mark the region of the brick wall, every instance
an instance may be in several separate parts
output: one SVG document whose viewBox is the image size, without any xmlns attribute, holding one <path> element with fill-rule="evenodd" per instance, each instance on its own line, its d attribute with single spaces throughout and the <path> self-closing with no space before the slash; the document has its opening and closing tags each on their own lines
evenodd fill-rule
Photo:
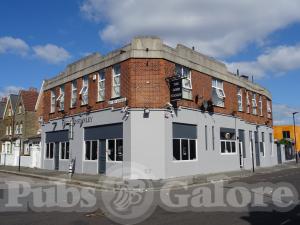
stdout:
<svg viewBox="0 0 300 225">
<path fill-rule="evenodd" d="M 121 63 L 121 96 L 128 98 L 128 106 L 134 108 L 163 108 L 170 99 L 168 84 L 165 79 L 173 75 L 175 68 L 175 64 L 169 61 L 162 59 L 129 59 Z M 45 91 L 44 96 L 44 118 L 46 122 L 50 119 L 58 118 L 69 115 L 111 107 L 107 102 L 111 99 L 112 67 L 104 68 L 105 72 L 105 101 L 101 102 L 97 102 L 97 94 L 98 80 L 93 81 L 93 75 L 98 73 L 89 74 L 89 102 L 88 106 L 82 106 L 78 95 L 77 107 L 70 109 L 71 87 L 71 83 L 65 84 L 65 112 L 59 112 L 57 107 L 55 113 L 50 113 L 50 90 Z M 228 82 L 224 82 L 224 90 L 226 95 L 225 102 L 225 107 L 214 107 L 214 112 L 230 115 L 235 115 L 249 122 L 255 123 L 272 125 L 272 119 L 267 119 L 267 98 L 263 95 L 263 116 L 257 115 L 252 115 L 252 109 L 250 106 L 250 114 L 243 112 L 238 112 L 237 93 L 237 86 Z M 208 75 L 196 71 L 192 71 L 191 76 L 192 76 L 193 96 L 193 100 L 180 100 L 177 106 L 181 106 L 199 109 L 205 100 L 211 100 L 212 92 L 212 78 Z M 246 92 L 243 88 L 243 106 L 245 112 L 246 110 Z M 80 91 L 82 86 L 82 78 L 79 78 L 77 84 L 77 90 Z M 126 103 L 113 104 L 114 108 L 122 107 Z M 55 87 L 56 95 L 59 96 L 59 87 Z M 257 93 L 257 105 L 260 96 Z M 251 103 L 252 96 L 250 93 L 249 98 Z"/>
</svg>

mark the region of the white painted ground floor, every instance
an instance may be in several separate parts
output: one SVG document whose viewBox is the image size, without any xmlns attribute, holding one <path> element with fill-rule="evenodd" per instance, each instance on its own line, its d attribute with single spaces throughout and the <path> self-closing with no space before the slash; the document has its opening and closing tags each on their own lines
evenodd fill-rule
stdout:
<svg viewBox="0 0 300 225">
<path fill-rule="evenodd" d="M 71 159 L 75 161 L 74 168 L 75 173 L 100 174 L 110 175 L 111 167 L 118 168 L 117 176 L 122 176 L 128 178 L 140 178 L 163 179 L 183 176 L 234 171 L 243 169 L 250 170 L 257 167 L 269 167 L 285 161 L 284 149 L 274 144 L 272 128 L 248 123 L 235 117 L 215 114 L 211 115 L 197 110 L 181 109 L 176 112 L 169 110 L 150 109 L 149 114 L 145 114 L 144 109 L 130 109 L 127 113 L 120 110 L 107 110 L 67 117 L 63 119 L 50 121 L 42 126 L 42 154 L 41 167 L 47 169 L 55 169 L 68 172 Z M 136 177 L 134 173 L 137 165 L 142 166 L 143 170 L 140 177 Z"/>
</svg>

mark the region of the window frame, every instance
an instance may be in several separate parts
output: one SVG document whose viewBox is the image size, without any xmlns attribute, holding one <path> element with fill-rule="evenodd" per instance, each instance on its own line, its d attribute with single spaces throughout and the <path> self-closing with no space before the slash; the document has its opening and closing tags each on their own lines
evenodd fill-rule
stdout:
<svg viewBox="0 0 300 225">
<path fill-rule="evenodd" d="M 223 155 L 236 155 L 238 151 L 238 145 L 236 135 L 236 129 L 234 135 L 235 138 L 233 139 L 223 139 L 221 138 L 221 134 L 222 132 L 220 128 L 220 154 Z M 231 150 L 230 152 L 222 152 L 222 143 L 224 142 L 226 148 L 228 142 L 229 144 L 230 142 L 230 146 Z M 235 151 L 233 153 L 232 149 L 232 145 L 233 147 L 232 143 L 234 143 L 235 147 Z"/>
<path fill-rule="evenodd" d="M 69 160 L 70 158 L 70 142 L 68 141 L 64 142 L 60 142 L 60 147 L 59 151 L 60 149 L 59 155 L 59 159 L 62 160 Z M 65 145 L 64 154 L 61 154 L 63 153 L 62 150 L 63 145 Z M 67 155 L 67 151 L 68 149 L 68 153 Z M 68 159 L 67 157 L 68 154 Z M 64 158 L 63 156 L 64 155 Z"/>
<path fill-rule="evenodd" d="M 173 138 L 172 141 L 172 162 L 178 163 L 185 162 L 189 162 L 198 161 L 198 148 L 197 139 L 189 138 Z M 185 160 L 181 158 L 183 158 L 182 149 L 182 140 L 187 140 L 188 142 L 188 155 L 189 159 Z M 179 141 L 180 150 L 179 148 L 180 153 L 180 159 L 178 160 L 174 158 L 174 140 L 179 140 Z M 195 157 L 194 159 L 190 159 L 191 157 L 191 151 L 190 142 L 193 141 L 195 142 Z"/>
<path fill-rule="evenodd" d="M 267 100 L 267 116 L 270 120 L 272 117 L 272 112 L 271 101 L 269 100 Z"/>
<path fill-rule="evenodd" d="M 73 80 L 71 83 L 71 95 L 70 108 L 72 108 L 76 107 L 77 103 L 77 93 L 78 95 L 77 90 L 78 92 L 77 84 L 77 80 Z"/>
<path fill-rule="evenodd" d="M 261 132 L 261 139 L 260 143 L 263 145 L 259 146 L 260 148 L 259 147 L 260 156 L 265 157 L 266 156 L 265 151 L 266 151 L 265 144 L 265 132 Z M 263 149 L 260 147 L 263 146 Z"/>
<path fill-rule="evenodd" d="M 106 162 L 121 163 L 124 161 L 124 142 L 123 138 L 114 138 L 112 139 L 106 139 Z M 122 160 L 117 160 L 117 141 L 122 141 Z M 112 160 L 109 156 L 110 154 L 109 153 L 110 149 L 109 151 L 109 144 L 108 146 L 109 141 L 114 141 L 114 160 Z"/>
<path fill-rule="evenodd" d="M 252 93 L 252 100 L 251 98 L 252 106 L 252 113 L 253 115 L 257 115 L 257 106 L 256 93 Z"/>
<path fill-rule="evenodd" d="M 50 113 L 55 113 L 56 109 L 56 96 L 55 89 L 52 89 L 50 92 Z"/>
<path fill-rule="evenodd" d="M 239 112 L 243 112 L 243 97 L 242 88 L 238 87 L 237 95 L 238 103 L 238 110 Z"/>
<path fill-rule="evenodd" d="M 119 64 L 117 64 L 113 66 L 112 71 L 112 95 L 111 93 L 112 98 L 117 98 L 121 97 L 121 65 Z M 115 80 L 117 78 L 119 79 L 119 83 L 117 84 Z M 116 67 L 117 68 L 119 69 L 118 73 L 115 71 L 117 71 Z M 116 93 L 116 89 L 117 89 L 119 93 Z"/>
<path fill-rule="evenodd" d="M 53 160 L 54 158 L 54 153 L 55 143 L 53 142 L 49 142 L 45 144 L 47 145 L 46 146 L 45 157 L 44 155 L 45 159 L 46 160 Z M 50 158 L 51 154 L 50 155 L 51 150 L 50 145 L 51 147 L 51 143 L 53 147 L 52 152 L 52 158 Z M 47 157 L 48 149 L 48 144 L 49 146 L 49 157 Z"/>
<path fill-rule="evenodd" d="M 84 161 L 89 162 L 98 162 L 99 156 L 99 150 L 98 152 L 99 146 L 99 140 L 84 140 L 84 152 L 83 150 L 84 154 L 83 157 Z M 96 159 L 92 159 L 93 153 L 92 155 L 93 147 L 93 142 L 96 142 L 97 143 L 96 152 Z M 90 156 L 88 160 L 86 156 L 87 153 L 86 144 L 88 142 L 90 142 Z"/>
<path fill-rule="evenodd" d="M 225 101 L 226 95 L 224 89 L 224 82 L 223 80 L 215 79 L 216 78 L 212 79 L 212 89 L 213 93 L 215 91 L 218 98 L 219 98 L 218 104 L 216 104 L 215 103 L 213 98 L 213 104 L 218 107 L 225 107 Z M 221 104 L 219 104 L 220 103 L 221 101 Z"/>
<path fill-rule="evenodd" d="M 97 101 L 100 102 L 105 101 L 105 85 L 106 81 L 105 76 L 105 72 L 106 71 L 103 70 L 99 71 L 98 76 L 97 91 L 98 89 L 97 94 Z M 101 86 L 101 82 L 102 84 L 102 89 Z M 102 97 L 101 95 L 102 92 Z"/>
<path fill-rule="evenodd" d="M 183 66 L 179 64 L 176 64 L 175 67 L 176 72 L 176 76 L 181 77 L 182 79 L 182 98 L 184 99 L 191 100 L 193 99 L 192 88 L 193 90 L 192 81 L 192 76 L 191 69 L 190 69 L 187 67 Z M 189 85 L 186 85 L 186 83 L 189 83 Z"/>
<path fill-rule="evenodd" d="M 259 97 L 259 102 L 258 107 L 259 105 L 258 109 L 259 107 L 259 115 L 262 116 L 263 116 L 263 102 L 261 94 Z"/>
<path fill-rule="evenodd" d="M 65 89 L 64 85 L 61 85 L 59 88 L 59 92 L 60 92 L 59 96 L 56 100 L 58 103 L 59 101 L 59 111 L 64 111 L 65 107 L 64 108 L 65 98 Z"/>
<path fill-rule="evenodd" d="M 81 96 L 81 106 L 88 105 L 89 101 L 89 76 L 87 75 L 82 77 L 82 87 L 79 93 Z"/>
</svg>

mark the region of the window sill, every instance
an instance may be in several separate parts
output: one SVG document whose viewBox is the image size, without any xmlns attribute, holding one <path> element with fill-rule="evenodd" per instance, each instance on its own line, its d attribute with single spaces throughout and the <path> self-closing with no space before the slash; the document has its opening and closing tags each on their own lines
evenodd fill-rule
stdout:
<svg viewBox="0 0 300 225">
<path fill-rule="evenodd" d="M 102 103 L 106 101 L 104 100 L 100 100 L 96 101 L 96 103 Z"/>
<path fill-rule="evenodd" d="M 172 160 L 173 163 L 182 163 L 193 162 L 197 162 L 198 160 L 199 159 L 195 159 L 191 160 Z"/>
</svg>

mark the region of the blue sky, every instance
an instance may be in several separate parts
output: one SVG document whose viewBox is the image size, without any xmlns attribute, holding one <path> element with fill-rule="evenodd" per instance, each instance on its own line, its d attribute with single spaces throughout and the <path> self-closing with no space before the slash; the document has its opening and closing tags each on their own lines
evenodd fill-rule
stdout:
<svg viewBox="0 0 300 225">
<path fill-rule="evenodd" d="M 229 70 L 234 71 L 239 68 L 240 72 L 254 77 L 254 81 L 269 89 L 273 96 L 275 124 L 291 123 L 291 112 L 300 110 L 300 39 L 300 2 L 296 0 L 285 1 L 281 0 L 267 0 L 263 1 L 253 0 L 238 1 L 234 0 L 217 0 L 213 1 L 205 0 L 167 0 L 163 1 L 153 0 L 54 0 L 49 1 L 31 0 L 22 1 L 16 0 L 1 0 L 0 5 L 0 62 L 1 72 L 0 95 L 15 91 L 19 88 L 35 87 L 39 88 L 43 79 L 49 78 L 63 70 L 66 65 L 92 52 L 106 53 L 129 42 L 131 38 L 137 35 L 158 35 L 168 44 L 175 47 L 178 42 L 190 47 L 195 46 L 196 50 L 221 60 L 227 64 Z"/>
</svg>

